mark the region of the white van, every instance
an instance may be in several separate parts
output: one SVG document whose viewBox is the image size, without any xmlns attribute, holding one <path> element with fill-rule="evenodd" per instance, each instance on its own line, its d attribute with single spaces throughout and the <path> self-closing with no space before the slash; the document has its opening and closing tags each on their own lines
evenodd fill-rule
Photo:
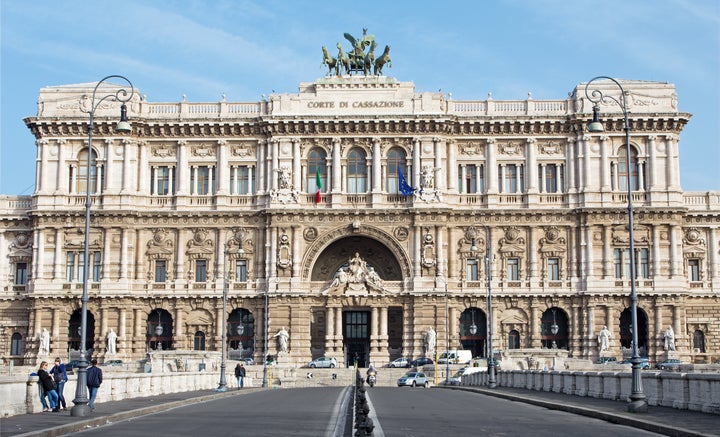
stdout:
<svg viewBox="0 0 720 437">
<path fill-rule="evenodd" d="M 461 378 L 466 375 L 482 372 L 486 372 L 488 368 L 484 367 L 464 367 L 459 370 L 451 377 L 447 380 L 450 385 L 460 385 L 462 380 Z"/>
<path fill-rule="evenodd" d="M 449 351 L 446 351 L 441 354 L 438 360 L 438 364 L 445 364 L 449 362 L 451 364 L 468 364 L 472 359 L 472 351 L 468 350 L 453 350 Z"/>
</svg>

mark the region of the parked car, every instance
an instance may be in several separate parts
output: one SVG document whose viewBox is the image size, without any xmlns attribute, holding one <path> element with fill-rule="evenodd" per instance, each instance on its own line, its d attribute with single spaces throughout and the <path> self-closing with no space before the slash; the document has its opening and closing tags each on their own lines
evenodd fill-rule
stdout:
<svg viewBox="0 0 720 437">
<path fill-rule="evenodd" d="M 413 387 L 418 386 L 429 387 L 429 381 L 425 373 L 419 372 L 408 372 L 397 380 L 398 387 L 407 386 L 411 386 Z"/>
<path fill-rule="evenodd" d="M 112 360 L 108 360 L 104 361 L 102 365 L 104 366 L 117 367 L 123 366 L 123 361 L 119 359 L 110 359 Z"/>
<path fill-rule="evenodd" d="M 245 358 L 240 358 L 239 361 L 245 365 L 254 365 L 254 359 L 251 357 L 243 357 Z"/>
<path fill-rule="evenodd" d="M 410 367 L 421 367 L 425 365 L 430 365 L 434 364 L 433 360 L 429 358 L 425 357 L 421 357 L 413 360 L 410 363 Z"/>
<path fill-rule="evenodd" d="M 641 369 L 650 369 L 651 365 L 650 367 L 649 359 L 645 357 L 640 357 L 640 365 Z M 625 360 L 621 361 L 620 364 L 625 364 L 632 365 L 630 358 Z"/>
<path fill-rule="evenodd" d="M 330 357 L 326 357 L 322 356 L 313 360 L 308 363 L 308 367 L 313 368 L 334 368 L 337 366 L 337 362 L 335 358 Z"/>
<path fill-rule="evenodd" d="M 605 357 L 600 357 L 598 360 L 598 364 L 604 364 L 602 365 L 609 364 L 618 364 L 617 358 L 612 356 L 603 356 Z"/>
<path fill-rule="evenodd" d="M 668 359 L 662 362 L 661 362 L 656 365 L 656 368 L 660 370 L 679 370 L 680 365 L 682 365 L 682 362 L 678 359 Z"/>
<path fill-rule="evenodd" d="M 388 364 L 388 367 L 395 368 L 405 368 L 410 367 L 410 360 L 407 358 L 398 358 Z"/>
<path fill-rule="evenodd" d="M 80 360 L 73 360 L 65 364 L 67 370 L 71 370 L 75 368 L 79 368 L 80 362 Z M 89 362 L 88 360 L 88 364 L 89 366 Z"/>
<path fill-rule="evenodd" d="M 484 367 L 463 367 L 455 373 L 452 377 L 448 378 L 447 383 L 450 385 L 460 385 L 462 376 L 468 375 L 481 372 L 487 372 L 487 369 Z"/>
</svg>

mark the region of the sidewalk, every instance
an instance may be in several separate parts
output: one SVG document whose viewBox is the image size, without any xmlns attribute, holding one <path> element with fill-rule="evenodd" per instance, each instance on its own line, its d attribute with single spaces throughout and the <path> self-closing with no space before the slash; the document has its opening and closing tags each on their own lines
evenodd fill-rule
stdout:
<svg viewBox="0 0 720 437">
<path fill-rule="evenodd" d="M 55 413 L 49 412 L 19 415 L 4 418 L 0 418 L 0 437 L 17 436 L 60 436 L 110 422 L 117 422 L 131 418 L 163 411 L 182 406 L 221 398 L 249 393 L 260 390 L 256 388 L 247 388 L 240 390 L 230 388 L 225 392 L 217 392 L 211 390 L 177 393 L 148 397 L 130 399 L 100 403 L 96 403 L 95 411 L 84 417 L 71 417 L 70 409 Z M 69 407 L 73 403 L 69 401 Z"/>
<path fill-rule="evenodd" d="M 441 386 L 439 388 L 471 391 L 514 401 L 522 402 L 544 407 L 550 409 L 563 411 L 595 418 L 648 431 L 671 436 L 720 436 L 720 415 L 677 409 L 669 407 L 649 406 L 648 412 L 643 414 L 631 413 L 627 411 L 627 403 L 618 401 L 569 395 L 560 393 L 514 388 L 500 387 L 493 389 L 482 387 L 448 386 Z"/>
</svg>

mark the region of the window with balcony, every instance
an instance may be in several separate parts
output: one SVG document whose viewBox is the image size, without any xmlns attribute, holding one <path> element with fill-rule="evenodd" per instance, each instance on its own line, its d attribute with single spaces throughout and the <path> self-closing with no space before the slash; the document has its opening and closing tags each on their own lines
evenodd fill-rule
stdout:
<svg viewBox="0 0 720 437">
<path fill-rule="evenodd" d="M 316 148 L 309 152 L 307 162 L 307 172 L 306 179 L 307 193 L 314 193 L 318 192 L 318 188 L 320 192 L 327 192 L 327 156 L 324 150 Z M 320 181 L 320 188 L 318 185 L 318 177 Z"/>
<path fill-rule="evenodd" d="M 554 164 L 539 164 L 538 179 L 538 185 L 543 193 L 559 193 L 564 191 L 561 185 L 561 181 L 564 180 L 563 167 L 562 165 Z"/>
<path fill-rule="evenodd" d="M 349 152 L 347 160 L 347 193 L 367 193 L 367 162 L 365 153 L 362 149 L 356 148 Z"/>
<path fill-rule="evenodd" d="M 12 334 L 11 340 L 11 344 L 10 355 L 16 356 L 24 354 L 23 339 L 22 334 L 16 332 Z"/>
<path fill-rule="evenodd" d="M 396 147 L 391 149 L 388 153 L 386 171 L 386 192 L 392 194 L 400 193 L 399 171 L 401 170 L 407 181 L 408 175 L 408 170 L 406 160 L 406 154 L 404 150 Z"/>
<path fill-rule="evenodd" d="M 256 193 L 256 174 L 254 166 L 243 165 L 233 166 L 231 173 L 231 194 L 244 195 L 250 195 Z"/>
<path fill-rule="evenodd" d="M 90 186 L 90 194 L 96 194 L 98 191 L 98 176 L 97 155 L 94 150 L 90 152 L 86 148 L 78 154 L 76 166 L 70 168 L 71 193 L 73 191 L 78 194 L 87 194 L 87 187 Z M 90 158 L 90 166 L 88 170 L 88 153 L 91 153 Z M 76 168 L 76 173 L 73 172 Z"/>
<path fill-rule="evenodd" d="M 167 166 L 156 166 L 151 168 L 151 195 L 170 195 L 174 194 L 174 179 L 173 181 L 174 168 Z"/>
<path fill-rule="evenodd" d="M 458 191 L 463 194 L 477 194 L 485 192 L 484 181 L 484 166 L 475 164 L 463 164 L 458 167 Z"/>
<path fill-rule="evenodd" d="M 210 195 L 215 193 L 215 189 L 213 177 L 213 172 L 214 168 L 210 166 L 197 166 L 192 168 L 190 177 L 191 189 L 191 194 L 198 195 Z"/>
<path fill-rule="evenodd" d="M 502 164 L 498 175 L 499 181 L 499 185 L 502 189 L 504 193 L 512 194 L 517 193 L 521 193 L 525 191 L 524 182 L 524 167 L 519 164 Z"/>
<path fill-rule="evenodd" d="M 84 278 L 84 251 L 71 251 L 66 253 L 66 282 L 82 282 Z M 95 251 L 90 253 L 90 274 L 89 281 L 98 282 L 102 279 L 102 256 L 100 251 Z"/>
<path fill-rule="evenodd" d="M 613 175 L 614 187 L 616 189 L 626 191 L 628 188 L 628 178 L 631 183 L 631 190 L 638 190 L 639 184 L 639 170 L 637 150 L 633 147 L 630 148 L 630 154 L 632 167 L 628 173 L 627 156 L 627 152 L 624 146 L 617 150 L 618 157 L 615 169 L 615 174 Z"/>
</svg>

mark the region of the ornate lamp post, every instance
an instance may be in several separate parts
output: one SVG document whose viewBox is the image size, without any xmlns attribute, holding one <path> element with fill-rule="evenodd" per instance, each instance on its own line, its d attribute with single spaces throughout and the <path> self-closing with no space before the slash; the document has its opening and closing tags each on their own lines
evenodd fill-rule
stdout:
<svg viewBox="0 0 720 437">
<path fill-rule="evenodd" d="M 216 389 L 217 392 L 223 392 L 227 390 L 226 371 L 226 345 L 227 341 L 226 334 L 227 322 L 226 318 L 227 308 L 227 250 L 227 242 L 226 242 L 223 253 L 223 264 L 222 268 L 223 272 L 223 283 L 222 306 L 222 311 L 223 317 L 221 321 L 222 325 L 221 340 L 221 359 L 220 374 L 218 386 Z"/>
<path fill-rule="evenodd" d="M 108 100 L 122 102 L 121 108 L 120 119 L 115 128 L 116 132 L 123 133 L 131 133 L 131 126 L 128 121 L 126 103 L 134 96 L 134 86 L 126 77 L 118 75 L 110 75 L 100 80 L 94 88 L 88 112 L 89 116 L 88 131 L 88 147 L 85 190 L 86 194 L 85 208 L 84 249 L 81 307 L 81 334 L 80 355 L 78 371 L 78 377 L 75 396 L 73 400 L 74 405 L 71 410 L 71 416 L 80 417 L 85 416 L 89 413 L 87 389 L 87 372 L 88 360 L 86 347 L 87 331 L 87 312 L 89 269 L 89 253 L 91 193 L 91 171 L 93 148 L 92 144 L 95 112 L 103 101 Z M 102 96 L 97 95 L 98 88 L 107 80 L 115 78 L 120 79 L 128 83 L 121 86 L 113 93 Z M 96 179 L 95 187 L 101 182 Z"/>
<path fill-rule="evenodd" d="M 647 412 L 648 405 L 643 391 L 641 377 L 641 362 L 638 352 L 638 335 L 637 304 L 635 260 L 633 211 L 632 198 L 632 171 L 630 145 L 630 131 L 626 96 L 626 92 L 617 80 L 607 76 L 599 76 L 592 79 L 586 84 L 585 91 L 586 96 L 593 104 L 593 120 L 588 126 L 588 132 L 604 132 L 603 124 L 599 121 L 599 104 L 611 101 L 618 105 L 623 112 L 625 136 L 627 176 L 627 205 L 628 213 L 630 282 L 631 292 L 630 296 L 631 308 L 632 336 L 632 386 L 628 411 L 639 413 Z M 606 80 L 617 86 L 621 92 L 619 98 L 604 94 L 602 90 L 595 88 L 590 90 L 591 84 L 598 80 Z"/>
<path fill-rule="evenodd" d="M 488 343 L 488 388 L 496 388 L 496 369 L 493 350 L 493 335 L 492 288 L 491 283 L 492 279 L 491 268 L 491 241 L 489 228 L 485 225 L 486 241 L 486 249 L 485 264 L 487 288 L 487 321 Z"/>
</svg>

